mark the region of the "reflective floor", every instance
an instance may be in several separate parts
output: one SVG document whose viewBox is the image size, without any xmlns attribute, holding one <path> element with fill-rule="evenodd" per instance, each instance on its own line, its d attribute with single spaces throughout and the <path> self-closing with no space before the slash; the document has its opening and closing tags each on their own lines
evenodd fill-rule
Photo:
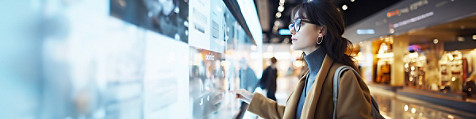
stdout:
<svg viewBox="0 0 476 119">
<path fill-rule="evenodd" d="M 380 110 L 382 115 L 383 115 L 387 118 L 398 119 L 472 119 L 476 118 L 476 114 L 469 113 L 442 106 L 435 104 L 400 95 L 398 95 L 393 92 L 388 91 L 380 89 L 370 87 L 370 89 L 374 98 L 379 105 Z"/>
<path fill-rule="evenodd" d="M 383 115 L 388 119 L 476 119 L 476 114 L 469 113 L 445 107 L 419 100 L 407 97 L 401 95 L 397 95 L 393 92 L 388 91 L 372 87 L 369 87 L 372 93 L 372 95 L 379 105 L 380 110 L 382 115 Z M 298 79 L 294 77 L 280 77 L 277 82 L 278 88 L 276 95 L 279 104 L 284 105 L 287 97 L 294 89 L 298 81 Z"/>
</svg>

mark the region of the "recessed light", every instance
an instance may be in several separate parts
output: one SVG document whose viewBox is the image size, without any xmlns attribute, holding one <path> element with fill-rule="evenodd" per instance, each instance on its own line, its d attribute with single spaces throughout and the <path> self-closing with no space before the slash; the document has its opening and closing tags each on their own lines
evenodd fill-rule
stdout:
<svg viewBox="0 0 476 119">
<path fill-rule="evenodd" d="M 460 36 L 458 36 L 457 39 L 457 41 L 462 42 L 466 39 L 465 38 Z"/>
<path fill-rule="evenodd" d="M 276 26 L 279 26 L 280 24 L 280 20 L 279 22 L 278 20 L 274 22 L 275 27 Z"/>
<path fill-rule="evenodd" d="M 279 12 L 285 11 L 283 10 L 285 9 L 284 6 L 279 6 L 278 9 Z"/>
<path fill-rule="evenodd" d="M 347 10 L 348 8 L 348 6 L 344 4 L 342 7 L 343 10 Z"/>
</svg>

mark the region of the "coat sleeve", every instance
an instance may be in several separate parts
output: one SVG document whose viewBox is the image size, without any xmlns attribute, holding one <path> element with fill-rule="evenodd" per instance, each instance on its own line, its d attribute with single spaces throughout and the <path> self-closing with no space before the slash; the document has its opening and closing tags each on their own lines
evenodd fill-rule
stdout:
<svg viewBox="0 0 476 119">
<path fill-rule="evenodd" d="M 278 105 L 276 101 L 269 99 L 262 95 L 258 93 L 254 93 L 254 95 L 252 99 L 248 108 L 248 112 L 249 111 L 253 113 L 256 114 L 261 117 L 267 119 L 279 119 L 283 118 L 284 111 L 286 106 Z"/>
<path fill-rule="evenodd" d="M 337 118 L 340 119 L 345 119 L 349 118 L 358 119 L 368 119 L 372 118 L 371 115 L 371 100 L 370 93 L 365 83 L 359 78 L 355 75 L 353 71 L 345 71 L 341 78 L 339 83 L 340 83 L 338 96 L 337 111 Z"/>
</svg>

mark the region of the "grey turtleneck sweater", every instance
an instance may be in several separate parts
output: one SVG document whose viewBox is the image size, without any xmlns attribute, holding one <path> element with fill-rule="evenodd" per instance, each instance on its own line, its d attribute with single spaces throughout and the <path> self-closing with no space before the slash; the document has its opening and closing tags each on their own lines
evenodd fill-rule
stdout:
<svg viewBox="0 0 476 119">
<path fill-rule="evenodd" d="M 326 54 L 324 50 L 324 48 L 318 48 L 313 52 L 305 56 L 304 59 L 306 60 L 308 67 L 309 72 L 306 79 L 305 85 L 301 94 L 296 111 L 295 119 L 300 119 L 302 111 L 303 106 L 308 93 L 311 87 L 315 81 L 316 79 L 317 74 L 319 71 L 321 67 Z"/>
</svg>

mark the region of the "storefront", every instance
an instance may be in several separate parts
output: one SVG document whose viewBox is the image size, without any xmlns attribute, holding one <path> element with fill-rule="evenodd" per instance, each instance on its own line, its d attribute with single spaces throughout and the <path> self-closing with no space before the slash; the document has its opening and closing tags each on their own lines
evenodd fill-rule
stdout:
<svg viewBox="0 0 476 119">
<path fill-rule="evenodd" d="M 369 18 L 350 27 L 344 35 L 355 43 L 359 45 L 360 49 L 358 60 L 360 66 L 362 66 L 362 73 L 364 77 L 370 85 L 374 85 L 396 87 L 402 87 L 403 91 L 413 90 L 418 92 L 425 91 L 436 97 L 449 95 L 449 99 L 472 101 L 475 96 L 476 64 L 476 8 L 472 6 L 476 1 L 466 0 L 451 1 L 443 0 L 420 0 L 416 1 L 412 0 L 405 0 Z"/>
<path fill-rule="evenodd" d="M 393 62 L 392 42 L 393 42 L 392 38 L 383 38 L 379 44 L 380 44 L 379 47 L 377 54 L 376 52 L 377 62 L 377 66 L 376 68 L 377 74 L 375 82 L 378 83 L 389 84 L 391 79 L 391 69 Z"/>
</svg>

